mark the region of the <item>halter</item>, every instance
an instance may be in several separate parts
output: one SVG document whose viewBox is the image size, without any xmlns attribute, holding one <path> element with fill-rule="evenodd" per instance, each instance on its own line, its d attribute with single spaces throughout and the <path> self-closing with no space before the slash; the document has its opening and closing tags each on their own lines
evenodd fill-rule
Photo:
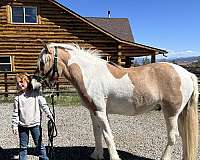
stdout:
<svg viewBox="0 0 200 160">
<path fill-rule="evenodd" d="M 50 79 L 54 79 L 53 78 L 55 75 L 56 72 L 59 77 L 57 65 L 58 61 L 58 48 L 56 45 L 54 48 L 54 62 L 52 66 L 49 70 L 45 75 L 46 78 L 51 72 L 52 71 L 53 71 L 52 75 Z"/>
<path fill-rule="evenodd" d="M 46 74 L 42 75 L 43 76 L 38 75 L 38 76 L 34 78 L 38 79 L 36 80 L 40 82 L 45 82 L 46 85 L 49 86 L 47 82 L 46 81 L 47 78 L 52 71 L 52 74 L 50 78 L 51 81 L 57 72 L 57 76 L 59 77 L 59 75 L 57 66 L 58 60 L 58 46 L 55 46 L 54 49 L 54 55 L 53 59 L 54 57 L 53 62 L 53 64 Z M 48 49 L 47 50 L 46 48 L 47 52 L 49 52 Z"/>
</svg>

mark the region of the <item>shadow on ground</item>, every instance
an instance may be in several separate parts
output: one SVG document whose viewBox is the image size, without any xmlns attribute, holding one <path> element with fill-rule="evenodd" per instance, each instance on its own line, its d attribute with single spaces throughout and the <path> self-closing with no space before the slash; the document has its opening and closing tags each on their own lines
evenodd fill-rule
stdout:
<svg viewBox="0 0 200 160">
<path fill-rule="evenodd" d="M 54 155 L 51 159 L 52 160 L 93 160 L 88 156 L 93 152 L 94 148 L 92 147 L 81 146 L 78 146 L 74 147 L 55 147 L 53 151 Z M 12 159 L 14 155 L 18 155 L 19 149 L 15 148 L 7 149 L 2 149 L 1 147 L 0 152 L 0 160 L 10 160 Z M 153 160 L 146 158 L 137 156 L 127 152 L 118 150 L 118 153 L 121 159 L 124 160 Z M 108 151 L 107 149 L 104 149 L 104 154 L 105 160 L 109 160 L 109 156 Z M 29 148 L 28 153 L 30 155 L 34 155 L 34 148 Z"/>
</svg>

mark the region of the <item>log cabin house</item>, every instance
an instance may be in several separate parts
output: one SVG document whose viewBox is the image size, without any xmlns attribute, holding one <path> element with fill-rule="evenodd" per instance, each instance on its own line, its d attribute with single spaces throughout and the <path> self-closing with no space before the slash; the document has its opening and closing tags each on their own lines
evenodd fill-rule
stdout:
<svg viewBox="0 0 200 160">
<path fill-rule="evenodd" d="M 99 50 L 103 58 L 107 60 L 112 61 L 128 68 L 131 64 L 131 60 L 133 57 L 144 56 L 151 56 L 151 62 L 155 62 L 156 55 L 168 53 L 164 50 L 152 47 L 137 43 L 134 40 L 129 23 L 127 18 L 111 18 L 83 17 L 74 12 L 56 1 L 57 0 L 1 0 L 0 3 L 0 72 L 14 73 L 21 72 L 26 72 L 33 73 L 36 68 L 36 64 L 38 56 L 43 46 L 37 39 L 40 39 L 46 42 L 75 43 L 79 44 L 81 47 Z M 5 76 L 1 80 L 5 85 Z M 9 85 L 7 78 L 6 79 L 6 83 Z"/>
</svg>

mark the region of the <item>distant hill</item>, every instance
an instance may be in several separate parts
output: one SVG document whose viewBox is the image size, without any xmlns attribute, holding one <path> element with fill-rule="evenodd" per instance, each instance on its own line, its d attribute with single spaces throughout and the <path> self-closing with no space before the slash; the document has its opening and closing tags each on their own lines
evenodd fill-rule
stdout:
<svg viewBox="0 0 200 160">
<path fill-rule="evenodd" d="M 170 62 L 175 63 L 181 65 L 188 65 L 196 63 L 200 63 L 200 56 L 194 56 L 190 57 L 184 57 L 172 58 L 168 58 L 158 59 L 155 61 L 160 62 Z M 134 63 L 136 63 L 140 65 L 145 63 L 143 62 L 150 62 L 150 58 L 146 57 L 142 57 L 144 58 L 136 58 L 134 61 Z"/>
<path fill-rule="evenodd" d="M 166 61 L 170 61 L 183 62 L 192 62 L 200 60 L 200 56 L 194 56 L 196 57 L 193 56 L 191 57 L 180 57 L 176 58 L 164 59 L 157 59 L 160 61 L 164 60 L 164 61 L 168 60 Z"/>
<path fill-rule="evenodd" d="M 200 56 L 195 56 L 197 57 L 181 57 L 170 59 L 159 59 L 156 61 L 161 62 L 171 62 L 181 65 L 190 65 L 195 63 L 199 63 L 200 61 Z"/>
</svg>

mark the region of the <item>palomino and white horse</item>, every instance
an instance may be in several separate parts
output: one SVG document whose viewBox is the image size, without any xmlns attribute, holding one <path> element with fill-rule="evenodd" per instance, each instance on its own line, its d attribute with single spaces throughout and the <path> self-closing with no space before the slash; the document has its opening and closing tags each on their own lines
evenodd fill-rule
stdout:
<svg viewBox="0 0 200 160">
<path fill-rule="evenodd" d="M 84 104 L 90 112 L 95 140 L 95 150 L 90 156 L 95 159 L 103 159 L 103 153 L 102 138 L 104 138 L 108 148 L 111 160 L 121 160 L 117 152 L 107 114 L 137 115 L 152 110 L 155 106 L 160 105 L 164 114 L 167 130 L 168 142 L 162 157 L 163 160 L 170 160 L 171 158 L 172 147 L 175 143 L 176 137 L 179 133 L 182 138 L 183 150 L 183 160 L 193 160 L 197 159 L 198 143 L 198 85 L 196 76 L 177 65 L 169 63 L 158 63 L 150 64 L 138 67 L 124 68 L 111 64 L 106 61 L 95 56 L 99 52 L 82 49 L 78 45 L 50 43 L 43 48 L 40 54 L 38 66 L 38 74 L 47 79 L 49 84 L 53 85 L 58 78 L 58 76 L 64 75 L 64 77 L 72 83 L 77 90 Z"/>
</svg>

